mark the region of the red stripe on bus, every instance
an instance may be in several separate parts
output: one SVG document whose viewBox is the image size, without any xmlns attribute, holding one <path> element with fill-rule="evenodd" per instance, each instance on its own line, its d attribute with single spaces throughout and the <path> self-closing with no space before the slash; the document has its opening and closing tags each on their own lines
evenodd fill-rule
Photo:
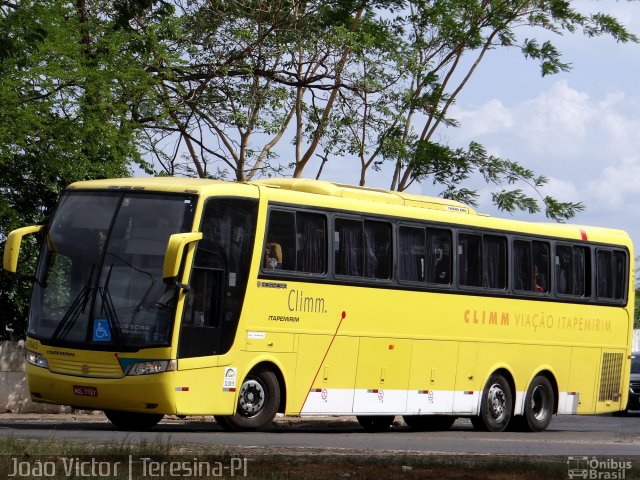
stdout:
<svg viewBox="0 0 640 480">
<path fill-rule="evenodd" d="M 588 240 L 586 231 L 584 229 L 580 229 L 581 239 L 585 241 Z"/>
</svg>

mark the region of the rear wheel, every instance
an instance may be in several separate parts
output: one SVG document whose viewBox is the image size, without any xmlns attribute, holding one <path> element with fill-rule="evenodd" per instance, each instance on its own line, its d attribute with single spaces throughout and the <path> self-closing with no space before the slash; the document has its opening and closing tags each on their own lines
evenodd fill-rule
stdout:
<svg viewBox="0 0 640 480">
<path fill-rule="evenodd" d="M 144 431 L 150 429 L 160 422 L 164 416 L 163 414 L 140 413 L 134 412 L 128 412 L 112 410 L 105 410 L 104 412 L 109 421 L 117 428 L 123 430 Z"/>
<path fill-rule="evenodd" d="M 533 432 L 543 431 L 547 428 L 552 418 L 555 407 L 555 395 L 550 381 L 545 376 L 537 376 L 532 381 L 527 391 L 525 398 L 523 421 L 525 428 Z"/>
<path fill-rule="evenodd" d="M 456 420 L 456 416 L 442 415 L 409 415 L 407 416 L 403 416 L 404 421 L 411 429 L 419 431 L 433 431 L 446 430 L 450 428 Z"/>
<path fill-rule="evenodd" d="M 228 420 L 231 416 L 223 416 L 215 415 L 214 418 L 216 422 L 223 430 L 228 431 L 233 431 L 233 429 Z"/>
<path fill-rule="evenodd" d="M 500 374 L 493 374 L 489 379 L 482 393 L 480 415 L 471 419 L 473 426 L 478 430 L 497 432 L 504 431 L 508 426 L 512 416 L 513 406 L 513 396 L 508 381 Z"/>
<path fill-rule="evenodd" d="M 244 380 L 239 390 L 236 414 L 232 416 L 215 416 L 216 420 L 223 429 L 239 431 L 256 431 L 264 428 L 271 424 L 277 412 L 281 397 L 280 386 L 276 376 L 271 370 L 261 369 L 249 374 Z"/>
<path fill-rule="evenodd" d="M 388 415 L 378 416 L 372 415 L 374 416 L 356 416 L 357 419 L 362 428 L 363 428 L 368 432 L 383 432 L 389 430 L 396 416 Z"/>
</svg>

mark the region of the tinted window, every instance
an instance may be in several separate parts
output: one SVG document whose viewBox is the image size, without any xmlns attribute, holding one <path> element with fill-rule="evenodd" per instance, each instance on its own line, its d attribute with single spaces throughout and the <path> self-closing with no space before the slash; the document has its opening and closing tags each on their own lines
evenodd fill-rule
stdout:
<svg viewBox="0 0 640 480">
<path fill-rule="evenodd" d="M 391 225 L 385 222 L 369 221 L 364 221 L 364 228 L 365 253 L 364 270 L 364 276 L 369 278 L 388 279 L 391 277 L 391 262 L 392 258 L 391 249 Z"/>
<path fill-rule="evenodd" d="M 502 236 L 470 234 L 459 234 L 458 239 L 458 269 L 459 281 L 461 285 L 501 289 L 506 288 L 506 239 Z"/>
<path fill-rule="evenodd" d="M 190 280 L 190 291 L 186 298 L 178 349 L 178 357 L 183 358 L 226 353 L 232 347 L 245 294 L 254 244 L 257 215 L 257 200 L 234 198 L 232 199 L 211 199 L 206 202 L 201 229 L 204 237 L 198 244 Z"/>
<path fill-rule="evenodd" d="M 363 222 L 343 219 L 336 219 L 335 224 L 334 253 L 335 251 L 335 273 L 339 275 L 362 276 L 363 270 L 363 246 L 364 242 L 363 235 Z"/>
<path fill-rule="evenodd" d="M 590 261 L 589 250 L 585 247 L 560 245 L 556 247 L 556 255 L 555 259 L 556 267 L 556 291 L 560 294 L 585 297 L 590 295 L 591 286 L 590 281 Z"/>
<path fill-rule="evenodd" d="M 451 232 L 445 229 L 410 227 L 400 226 L 399 231 L 398 263 L 399 280 L 443 284 L 450 284 L 451 278 Z"/>
<path fill-rule="evenodd" d="M 391 225 L 386 222 L 353 220 L 349 219 L 335 219 L 334 253 L 336 274 L 381 279 L 389 279 L 391 275 L 392 256 L 391 241 Z"/>
<path fill-rule="evenodd" d="M 443 229 L 426 228 L 426 246 L 427 258 L 426 267 L 426 279 L 427 283 L 451 284 L 451 231 Z"/>
<path fill-rule="evenodd" d="M 626 255 L 624 251 L 598 249 L 596 256 L 597 261 L 596 266 L 596 276 L 597 295 L 601 298 L 620 299 L 624 298 L 625 287 L 626 283 Z"/>
<path fill-rule="evenodd" d="M 541 293 L 548 293 L 550 286 L 550 277 L 549 273 L 550 269 L 550 247 L 546 242 L 522 240 L 514 240 L 513 245 L 514 287 L 516 290 Z"/>
<path fill-rule="evenodd" d="M 473 234 L 460 234 L 458 237 L 458 280 L 461 285 L 482 287 L 482 236 Z"/>
<path fill-rule="evenodd" d="M 326 273 L 326 221 L 324 215 L 312 213 L 271 210 L 263 259 L 263 269 L 277 269 L 308 273 Z"/>
<path fill-rule="evenodd" d="M 401 226 L 399 229 L 398 244 L 398 276 L 400 280 L 419 282 L 423 282 L 425 278 L 425 245 L 426 241 L 424 228 L 418 228 Z"/>
</svg>

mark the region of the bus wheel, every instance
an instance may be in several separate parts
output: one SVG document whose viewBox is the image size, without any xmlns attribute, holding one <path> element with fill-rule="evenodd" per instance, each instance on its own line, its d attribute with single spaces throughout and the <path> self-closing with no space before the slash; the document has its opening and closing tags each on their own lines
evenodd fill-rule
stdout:
<svg viewBox="0 0 640 480">
<path fill-rule="evenodd" d="M 239 390 L 236 414 L 232 416 L 215 417 L 219 424 L 226 430 L 245 431 L 256 431 L 264 428 L 271 424 L 278 410 L 281 395 L 280 388 L 276 375 L 272 371 L 265 369 L 261 369 L 249 374 L 244 380 Z"/>
<path fill-rule="evenodd" d="M 117 428 L 123 430 L 131 430 L 135 431 L 140 430 L 142 431 L 150 429 L 160 422 L 164 416 L 163 414 L 140 413 L 134 412 L 128 412 L 112 410 L 104 410 L 104 412 L 109 421 Z"/>
<path fill-rule="evenodd" d="M 390 415 L 385 415 L 383 416 L 356 416 L 357 420 L 363 429 L 368 432 L 383 432 L 389 430 L 396 416 Z"/>
<path fill-rule="evenodd" d="M 214 418 L 216 422 L 220 427 L 221 428 L 226 431 L 232 431 L 234 430 L 232 426 L 230 425 L 229 420 L 230 416 L 215 415 Z"/>
<path fill-rule="evenodd" d="M 409 415 L 407 416 L 402 416 L 405 422 L 412 430 L 421 431 L 433 431 L 446 430 L 450 428 L 456 420 L 456 416 L 442 415 Z"/>
<path fill-rule="evenodd" d="M 523 420 L 526 420 L 525 428 L 533 432 L 537 432 L 545 430 L 548 426 L 551 420 L 554 411 L 555 403 L 554 391 L 550 381 L 545 376 L 536 376 L 530 384 L 525 397 L 524 412 Z"/>
<path fill-rule="evenodd" d="M 477 417 L 472 417 L 471 421 L 476 430 L 496 432 L 504 431 L 508 426 L 512 416 L 513 404 L 513 399 L 511 390 L 508 382 L 501 374 L 494 374 L 489 379 L 482 393 L 480 415 Z"/>
</svg>

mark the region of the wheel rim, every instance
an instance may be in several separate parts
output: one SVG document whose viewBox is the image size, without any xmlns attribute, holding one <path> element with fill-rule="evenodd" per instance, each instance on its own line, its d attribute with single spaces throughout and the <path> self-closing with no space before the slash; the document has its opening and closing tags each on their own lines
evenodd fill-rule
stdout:
<svg viewBox="0 0 640 480">
<path fill-rule="evenodd" d="M 239 393 L 239 406 L 241 411 L 240 413 L 245 416 L 253 416 L 260 412 L 264 405 L 266 398 L 265 389 L 261 383 L 254 379 L 249 379 L 244 382 Z"/>
<path fill-rule="evenodd" d="M 497 422 L 503 421 L 507 414 L 507 397 L 501 385 L 497 384 L 493 384 L 489 389 L 488 394 L 489 412 L 492 418 Z"/>
<path fill-rule="evenodd" d="M 548 411 L 548 397 L 546 389 L 541 385 L 537 385 L 534 389 L 532 393 L 531 400 L 531 411 L 533 415 L 536 420 L 540 421 L 546 418 Z"/>
</svg>

